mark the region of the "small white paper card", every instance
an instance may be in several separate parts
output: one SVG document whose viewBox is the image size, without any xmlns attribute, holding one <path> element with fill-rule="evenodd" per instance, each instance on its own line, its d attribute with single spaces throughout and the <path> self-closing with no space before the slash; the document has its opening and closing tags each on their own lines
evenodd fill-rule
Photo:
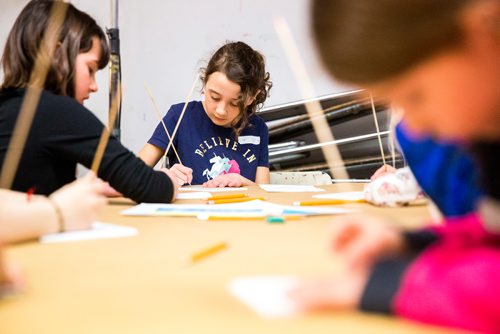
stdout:
<svg viewBox="0 0 500 334">
<path fill-rule="evenodd" d="M 91 240 L 113 238 L 117 238 L 134 236 L 138 233 L 136 228 L 118 225 L 98 222 L 94 222 L 91 229 L 79 231 L 72 231 L 54 234 L 51 234 L 40 237 L 40 243 L 53 243 L 70 242 L 86 240 Z"/>
<path fill-rule="evenodd" d="M 324 192 L 325 190 L 314 186 L 304 185 L 290 185 L 270 184 L 263 184 L 259 186 L 264 190 L 268 192 L 292 192 L 296 193 L 303 192 Z"/>
<path fill-rule="evenodd" d="M 349 201 L 364 200 L 364 192 L 360 191 L 354 191 L 352 192 L 347 192 L 331 193 L 314 195 L 311 197 L 315 198 L 320 199 L 325 199 L 342 200 Z"/>
<path fill-rule="evenodd" d="M 232 295 L 234 296 L 253 310 L 260 316 L 264 318 L 275 318 L 290 317 L 301 312 L 298 307 L 289 297 L 288 293 L 298 285 L 299 280 L 291 276 L 257 276 L 255 277 L 247 277 L 235 278 L 229 283 L 228 288 Z"/>
<path fill-rule="evenodd" d="M 238 143 L 241 144 L 248 144 L 259 145 L 260 143 L 260 137 L 258 136 L 254 136 L 248 135 L 246 136 L 239 136 L 238 139 Z"/>
<path fill-rule="evenodd" d="M 191 192 L 181 192 L 176 195 L 176 199 L 180 199 L 178 200 L 185 199 L 200 199 L 205 200 L 211 197 L 212 196 L 211 193 L 207 192 L 202 192 L 195 191 Z"/>
</svg>

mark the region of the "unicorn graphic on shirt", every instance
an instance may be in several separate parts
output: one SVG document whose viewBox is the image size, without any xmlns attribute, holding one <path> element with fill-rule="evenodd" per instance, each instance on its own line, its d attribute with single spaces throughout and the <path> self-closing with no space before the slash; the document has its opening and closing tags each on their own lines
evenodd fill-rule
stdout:
<svg viewBox="0 0 500 334">
<path fill-rule="evenodd" d="M 212 165 L 209 171 L 208 168 L 203 171 L 203 176 L 207 176 L 207 180 L 213 179 L 219 176 L 219 175 L 223 175 L 229 173 L 235 173 L 240 174 L 240 169 L 238 163 L 234 160 L 230 160 L 226 157 L 221 158 L 214 153 L 214 157 L 209 160 Z"/>
</svg>

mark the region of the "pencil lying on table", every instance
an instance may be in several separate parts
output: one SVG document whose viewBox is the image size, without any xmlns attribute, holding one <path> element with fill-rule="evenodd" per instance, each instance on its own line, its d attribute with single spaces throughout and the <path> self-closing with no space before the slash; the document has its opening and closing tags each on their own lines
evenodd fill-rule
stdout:
<svg viewBox="0 0 500 334">
<path fill-rule="evenodd" d="M 248 195 L 246 194 L 227 194 L 225 195 L 217 195 L 209 197 L 208 200 L 212 200 L 213 201 L 226 199 L 241 198 L 248 197 Z"/>
<path fill-rule="evenodd" d="M 210 204 L 217 204 L 236 203 L 249 201 L 256 200 L 265 200 L 265 198 L 261 197 L 242 197 L 240 198 L 234 198 L 215 200 L 208 200 L 207 203 Z"/>
<path fill-rule="evenodd" d="M 187 264 L 193 264 L 202 260 L 223 250 L 227 248 L 227 243 L 225 242 L 220 242 L 218 243 L 213 245 L 209 247 L 205 248 L 190 255 L 188 257 L 186 260 Z"/>
<path fill-rule="evenodd" d="M 316 200 L 306 201 L 294 202 L 293 205 L 296 206 L 306 206 L 325 205 L 333 205 L 342 204 L 361 203 L 365 203 L 367 202 L 363 199 L 355 200 L 348 200 L 330 199 L 327 199 L 323 200 Z"/>
</svg>

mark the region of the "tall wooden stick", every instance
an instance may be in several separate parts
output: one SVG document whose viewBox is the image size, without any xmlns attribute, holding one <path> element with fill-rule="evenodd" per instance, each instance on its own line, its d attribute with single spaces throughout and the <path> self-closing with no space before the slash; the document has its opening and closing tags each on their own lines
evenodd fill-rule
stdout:
<svg viewBox="0 0 500 334">
<path fill-rule="evenodd" d="M 153 105 L 153 107 L 166 133 L 169 140 L 170 141 L 172 140 L 169 132 L 163 120 L 163 118 L 156 103 L 152 93 L 147 84 L 145 82 L 144 84 L 147 94 L 148 94 Z M 173 144 L 172 148 L 176 157 L 180 164 L 182 164 L 182 162 L 178 154 L 174 145 Z M 164 158 L 166 158 L 166 152 L 165 150 Z"/>
<path fill-rule="evenodd" d="M 186 110 L 188 104 L 190 100 L 197 82 L 199 78 L 199 73 L 197 73 L 194 80 L 187 98 L 180 115 L 179 120 L 178 120 L 171 137 L 169 143 L 165 152 L 165 155 L 167 155 L 171 146 L 172 146 L 173 142 L 174 139 L 181 121 Z"/>
<path fill-rule="evenodd" d="M 110 107 L 109 116 L 109 122 L 108 127 L 104 126 L 97 148 L 91 167 L 91 170 L 98 176 L 98 171 L 108 142 L 110 134 L 111 134 L 110 129 L 112 129 L 114 125 L 118 112 L 121 99 L 121 90 L 117 90 L 116 95 L 113 96 L 112 102 Z M 117 83 L 120 85 L 120 82 Z"/>
<path fill-rule="evenodd" d="M 275 29 L 288 59 L 291 68 L 294 74 L 304 99 L 316 96 L 305 66 L 301 58 L 298 50 L 292 36 L 287 23 L 283 17 L 277 17 L 274 22 Z M 335 140 L 328 123 L 324 115 L 322 107 L 318 100 L 311 100 L 305 103 L 306 109 L 310 117 L 318 142 L 332 142 Z M 349 179 L 342 157 L 336 145 L 321 146 L 322 151 L 331 173 L 335 179 Z M 318 118 L 317 115 L 323 115 Z"/>
<path fill-rule="evenodd" d="M 16 123 L 14 128 L 13 133 L 5 158 L 0 176 L 0 188 L 11 189 L 17 170 L 26 142 L 45 83 L 49 69 L 50 63 L 58 43 L 60 31 L 65 18 L 68 5 L 62 1 L 57 1 L 53 3 L 50 15 L 48 19 L 48 24 L 38 51 L 30 78 Z"/>
<path fill-rule="evenodd" d="M 376 112 L 374 103 L 373 96 L 371 93 L 370 96 L 372 110 L 374 121 L 375 124 L 378 137 L 378 141 L 380 149 L 381 155 L 383 162 L 384 167 L 386 164 L 385 155 L 382 143 L 379 127 L 378 120 Z"/>
</svg>

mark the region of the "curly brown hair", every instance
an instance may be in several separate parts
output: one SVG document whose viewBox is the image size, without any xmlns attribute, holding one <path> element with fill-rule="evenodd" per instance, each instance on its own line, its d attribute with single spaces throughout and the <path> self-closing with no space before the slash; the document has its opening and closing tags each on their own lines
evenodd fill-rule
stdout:
<svg viewBox="0 0 500 334">
<path fill-rule="evenodd" d="M 26 5 L 17 18 L 9 34 L 1 60 L 4 76 L 4 80 L 0 88 L 2 90 L 9 88 L 24 88 L 28 85 L 33 67 L 46 30 L 53 6 L 68 6 L 65 18 L 60 30 L 58 45 L 51 60 L 47 78 L 44 85 L 44 89 L 59 95 L 74 97 L 75 91 L 75 61 L 78 54 L 89 51 L 92 47 L 92 37 L 98 37 L 101 48 L 101 53 L 98 65 L 99 69 L 104 68 L 109 61 L 110 51 L 106 36 L 94 19 L 87 14 L 77 9 L 72 5 L 61 1 L 33 0 Z"/>
<path fill-rule="evenodd" d="M 238 103 L 240 111 L 239 117 L 234 120 L 232 125 L 236 138 L 249 123 L 249 118 L 256 113 L 257 109 L 261 108 L 268 96 L 272 85 L 269 72 L 266 72 L 265 65 L 265 60 L 262 54 L 252 48 L 244 42 L 239 41 L 237 42 L 228 42 L 217 50 L 210 59 L 206 68 L 201 69 L 201 79 L 204 85 L 206 84 L 210 75 L 215 72 L 220 72 L 226 75 L 229 80 L 239 85 L 241 90 L 241 94 Z M 250 98 L 254 98 L 253 102 L 247 107 L 245 102 Z"/>
</svg>

